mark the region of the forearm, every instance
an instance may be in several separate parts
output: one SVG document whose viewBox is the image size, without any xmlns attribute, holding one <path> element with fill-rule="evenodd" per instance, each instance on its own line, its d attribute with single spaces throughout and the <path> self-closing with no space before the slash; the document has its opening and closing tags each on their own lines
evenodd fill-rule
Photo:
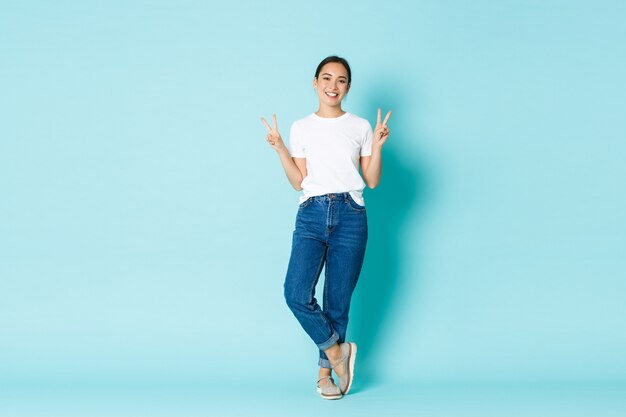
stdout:
<svg viewBox="0 0 626 417">
<path fill-rule="evenodd" d="M 370 161 L 366 171 L 362 173 L 364 180 L 369 188 L 375 188 L 379 184 L 381 176 L 382 170 L 382 148 L 373 146 L 372 149 L 372 153 Z"/>
<path fill-rule="evenodd" d="M 302 190 L 301 184 L 303 179 L 302 174 L 296 165 L 293 159 L 290 155 L 288 149 L 285 147 L 277 152 L 286 175 L 290 183 L 294 189 L 298 191 Z"/>
</svg>

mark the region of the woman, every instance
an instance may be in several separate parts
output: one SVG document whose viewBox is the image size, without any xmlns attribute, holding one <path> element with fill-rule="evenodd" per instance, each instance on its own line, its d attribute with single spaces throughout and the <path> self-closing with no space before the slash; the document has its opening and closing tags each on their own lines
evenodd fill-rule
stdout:
<svg viewBox="0 0 626 417">
<path fill-rule="evenodd" d="M 341 104 L 351 85 L 351 69 L 346 59 L 330 55 L 317 66 L 313 84 L 319 98 L 319 107 L 316 112 L 292 124 L 288 150 L 281 137 L 274 114 L 272 127 L 261 117 L 268 131 L 266 140 L 278 154 L 289 181 L 296 190 L 302 191 L 292 243 L 292 250 L 284 285 L 286 302 L 301 325 L 320 350 L 317 391 L 324 399 L 338 399 L 349 392 L 352 384 L 357 349 L 355 342 L 345 343 L 351 297 L 361 271 L 367 239 L 367 220 L 362 193 L 366 183 L 372 189 L 379 184 L 381 173 L 381 150 L 389 135 L 387 124 L 391 112 L 381 121 L 381 110 L 378 110 L 376 127 L 373 133 L 368 121 L 343 110 Z M 316 283 L 325 264 L 323 309 L 314 297 Z M 337 374 L 339 385 L 331 378 L 331 369 Z M 359 175 L 359 163 L 363 176 Z"/>
</svg>

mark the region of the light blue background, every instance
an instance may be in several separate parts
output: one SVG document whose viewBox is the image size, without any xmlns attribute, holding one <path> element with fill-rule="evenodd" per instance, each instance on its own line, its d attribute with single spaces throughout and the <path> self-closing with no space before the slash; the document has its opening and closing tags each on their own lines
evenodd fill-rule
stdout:
<svg viewBox="0 0 626 417">
<path fill-rule="evenodd" d="M 389 381 L 622 380 L 626 377 L 626 116 L 625 2 L 613 1 L 276 2 L 128 1 L 3 1 L 0 8 L 0 380 L 6 384 L 94 380 L 192 380 L 249 378 L 314 380 L 317 352 L 284 304 L 282 290 L 298 196 L 290 187 L 258 118 L 277 112 L 280 131 L 287 138 L 291 122 L 316 110 L 317 100 L 311 84 L 317 62 L 331 53 L 347 57 L 353 68 L 353 85 L 343 108 L 375 122 L 376 108 L 393 109 L 381 187 L 366 191 L 371 236 L 361 281 L 354 297 L 350 334 L 360 345 L 361 387 Z"/>
</svg>

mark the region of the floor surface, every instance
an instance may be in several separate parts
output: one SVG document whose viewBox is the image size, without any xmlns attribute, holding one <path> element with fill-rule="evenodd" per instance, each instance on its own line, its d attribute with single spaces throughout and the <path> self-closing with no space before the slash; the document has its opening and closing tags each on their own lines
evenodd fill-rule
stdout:
<svg viewBox="0 0 626 417">
<path fill-rule="evenodd" d="M 82 383 L 47 385 L 0 386 L 0 417 L 61 416 L 65 417 L 82 416 L 88 417 L 109 416 L 148 416 L 152 417 L 171 416 L 304 416 L 336 415 L 345 416 L 420 416 L 430 417 L 447 416 L 462 417 L 515 416 L 565 416 L 626 417 L 626 383 L 529 383 L 460 383 L 388 382 L 366 387 L 355 386 L 354 392 L 340 400 L 330 401 L 320 399 L 311 384 L 303 381 L 249 381 L 242 383 L 235 381 L 214 380 L 209 382 L 163 383 Z"/>
</svg>

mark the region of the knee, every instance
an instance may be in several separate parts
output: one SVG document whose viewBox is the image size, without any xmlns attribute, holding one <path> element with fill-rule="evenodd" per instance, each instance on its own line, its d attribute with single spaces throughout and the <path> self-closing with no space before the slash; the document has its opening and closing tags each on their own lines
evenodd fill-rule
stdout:
<svg viewBox="0 0 626 417">
<path fill-rule="evenodd" d="M 302 295 L 301 292 L 291 286 L 285 284 L 284 291 L 284 296 L 287 306 L 292 310 L 302 310 L 308 304 Z"/>
</svg>

